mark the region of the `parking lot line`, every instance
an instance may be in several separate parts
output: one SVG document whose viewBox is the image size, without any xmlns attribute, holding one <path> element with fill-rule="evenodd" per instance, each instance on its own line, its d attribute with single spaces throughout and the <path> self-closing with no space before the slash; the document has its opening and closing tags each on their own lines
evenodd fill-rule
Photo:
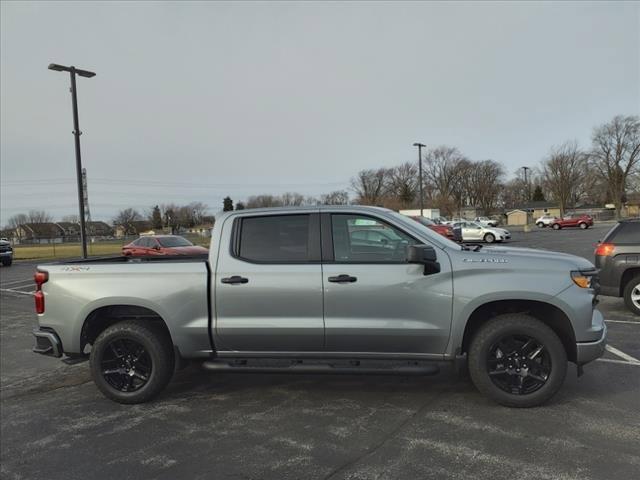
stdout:
<svg viewBox="0 0 640 480">
<path fill-rule="evenodd" d="M 11 293 L 26 295 L 31 295 L 35 292 L 32 291 L 30 292 L 26 292 L 18 290 L 10 289 L 0 288 L 0 292 L 4 292 Z"/>
<path fill-rule="evenodd" d="M 26 278 L 28 279 L 10 281 L 8 282 L 0 282 L 0 285 L 6 287 L 6 286 L 18 284 L 23 283 L 32 283 L 35 281 L 31 278 Z"/>
<path fill-rule="evenodd" d="M 632 356 L 625 353 L 610 345 L 606 345 L 606 350 L 615 355 L 627 361 L 632 363 L 636 363 L 640 365 L 640 360 L 637 359 Z"/>
<path fill-rule="evenodd" d="M 636 366 L 640 366 L 640 362 L 632 362 L 624 360 L 613 359 L 605 358 L 600 358 L 596 361 L 611 363 L 619 364 Z"/>
<path fill-rule="evenodd" d="M 605 320 L 605 322 L 611 323 L 615 323 L 632 324 L 639 324 L 640 326 L 640 321 L 636 321 L 618 320 Z"/>
</svg>

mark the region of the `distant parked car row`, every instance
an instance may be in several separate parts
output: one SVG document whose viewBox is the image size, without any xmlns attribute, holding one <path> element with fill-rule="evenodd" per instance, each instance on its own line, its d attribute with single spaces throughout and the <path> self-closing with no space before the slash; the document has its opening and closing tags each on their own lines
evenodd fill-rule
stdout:
<svg viewBox="0 0 640 480">
<path fill-rule="evenodd" d="M 141 256 L 164 255 L 199 255 L 208 253 L 208 249 L 203 247 L 194 245 L 189 241 L 181 236 L 173 235 L 145 235 L 124 246 L 121 253 L 125 256 Z"/>
<path fill-rule="evenodd" d="M 486 217 L 477 217 L 477 221 L 471 221 L 455 217 L 450 220 L 440 217 L 433 219 L 417 216 L 412 216 L 413 219 L 434 231 L 452 240 L 459 242 L 484 242 L 489 243 L 500 242 L 511 239 L 511 235 L 509 231 L 501 228 L 497 228 L 497 220 Z"/>
<path fill-rule="evenodd" d="M 455 229 L 450 225 L 437 223 L 434 221 L 425 217 L 416 216 L 412 216 L 411 218 L 434 231 L 452 240 L 457 241 L 462 241 L 461 231 L 459 228 Z"/>
</svg>

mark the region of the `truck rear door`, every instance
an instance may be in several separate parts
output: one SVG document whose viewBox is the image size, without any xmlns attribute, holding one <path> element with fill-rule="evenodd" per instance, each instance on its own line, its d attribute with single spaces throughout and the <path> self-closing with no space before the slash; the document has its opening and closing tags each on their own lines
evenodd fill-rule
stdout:
<svg viewBox="0 0 640 480">
<path fill-rule="evenodd" d="M 324 344 L 324 327 L 319 222 L 319 213 L 263 214 L 228 218 L 223 228 L 215 278 L 216 348 L 220 351 L 234 351 L 253 352 L 322 351 Z"/>
</svg>

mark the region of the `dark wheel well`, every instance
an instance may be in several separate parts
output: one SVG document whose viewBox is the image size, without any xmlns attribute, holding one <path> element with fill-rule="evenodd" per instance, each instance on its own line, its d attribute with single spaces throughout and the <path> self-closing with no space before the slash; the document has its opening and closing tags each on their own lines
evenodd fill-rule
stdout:
<svg viewBox="0 0 640 480">
<path fill-rule="evenodd" d="M 154 311 L 144 307 L 129 305 L 112 305 L 110 306 L 102 307 L 95 310 L 86 318 L 81 331 L 81 352 L 88 345 L 92 345 L 96 339 L 105 329 L 114 324 L 122 321 L 129 320 L 151 323 L 164 331 L 170 338 L 170 333 L 163 319 Z"/>
<path fill-rule="evenodd" d="M 624 291 L 627 284 L 630 281 L 637 275 L 640 275 L 640 268 L 633 268 L 626 270 L 623 274 L 620 283 L 620 285 L 619 296 L 623 296 Z"/>
<path fill-rule="evenodd" d="M 552 305 L 542 302 L 527 300 L 503 300 L 488 303 L 477 308 L 468 319 L 463 336 L 462 353 L 467 353 L 472 338 L 479 328 L 490 319 L 505 313 L 522 313 L 531 315 L 549 326 L 559 337 L 565 349 L 569 360 L 575 362 L 576 358 L 576 348 L 575 335 L 570 321 L 563 311 Z"/>
</svg>

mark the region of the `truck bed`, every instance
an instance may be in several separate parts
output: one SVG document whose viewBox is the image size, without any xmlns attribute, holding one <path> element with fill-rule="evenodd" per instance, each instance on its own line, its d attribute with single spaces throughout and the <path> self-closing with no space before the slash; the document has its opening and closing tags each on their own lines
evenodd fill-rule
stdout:
<svg viewBox="0 0 640 480">
<path fill-rule="evenodd" d="M 126 256 L 113 256 L 99 257 L 84 259 L 63 260 L 63 261 L 47 263 L 47 265 L 83 264 L 132 263 L 165 262 L 206 262 L 208 259 L 208 254 L 203 254 L 201 255 L 161 255 L 136 257 Z"/>
</svg>

